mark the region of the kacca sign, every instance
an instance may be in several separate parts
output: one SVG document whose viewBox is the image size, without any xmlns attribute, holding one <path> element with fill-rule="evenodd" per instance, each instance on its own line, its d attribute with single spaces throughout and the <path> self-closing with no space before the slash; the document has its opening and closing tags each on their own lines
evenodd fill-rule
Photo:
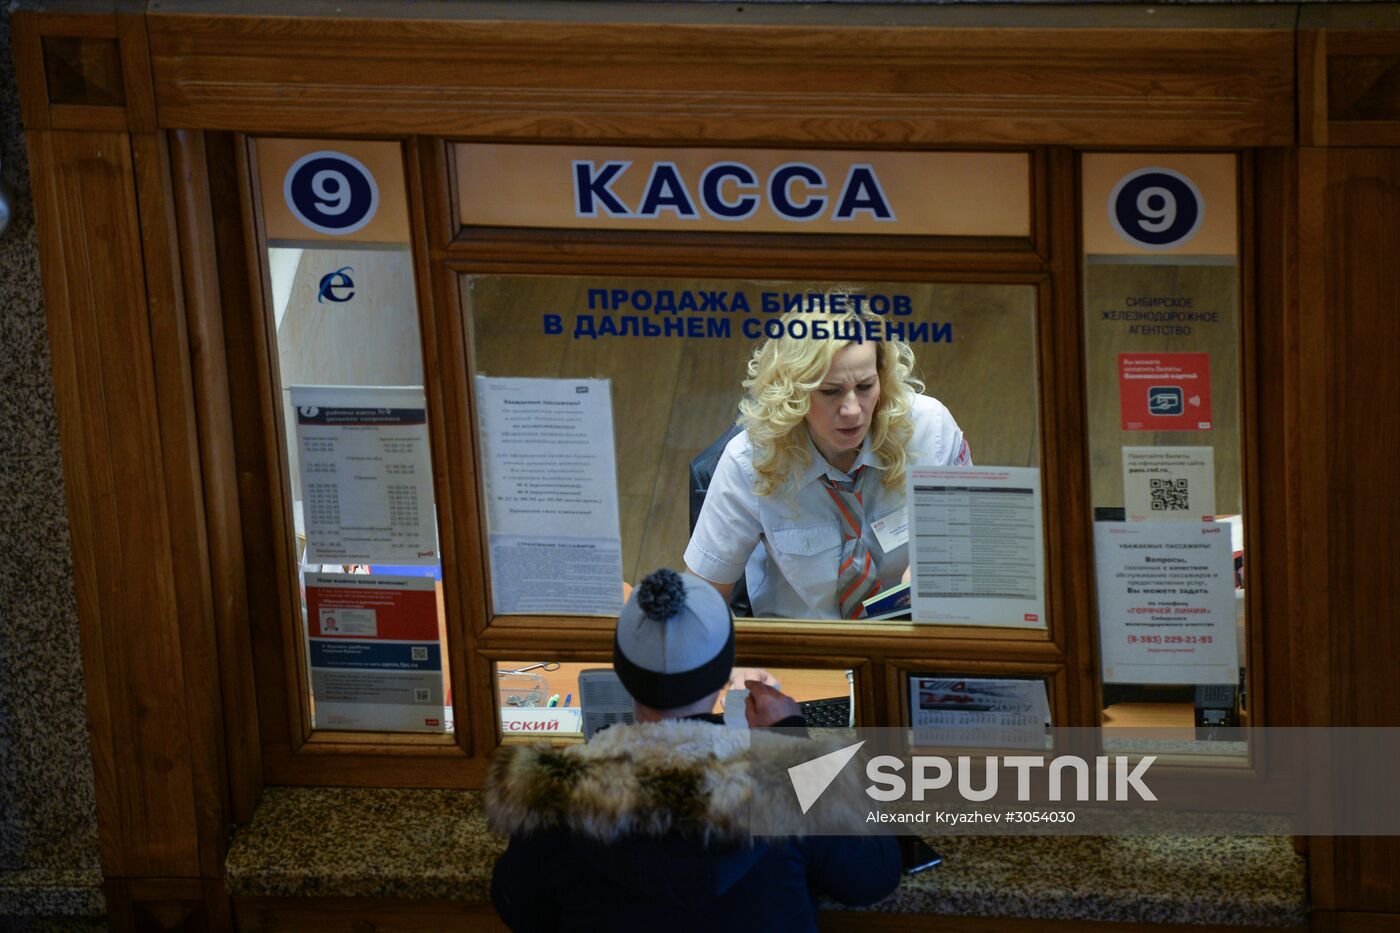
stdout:
<svg viewBox="0 0 1400 933">
<path fill-rule="evenodd" d="M 741 162 L 723 161 L 707 166 L 690 185 L 676 162 L 653 162 L 639 202 L 633 209 L 619 197 L 613 187 L 634 164 L 627 161 L 607 161 L 600 164 L 587 160 L 573 161 L 575 214 L 580 217 L 600 216 L 654 218 L 668 212 L 679 219 L 697 219 L 700 215 L 698 204 L 709 216 L 726 221 L 740 221 L 753 216 L 764 198 L 774 214 L 788 221 L 808 221 L 827 215 L 834 221 L 850 221 L 863 214 L 874 220 L 893 223 L 896 219 L 873 166 L 864 163 L 850 166 L 837 198 L 827 197 L 827 178 L 819 167 L 803 162 L 786 163 L 771 171 L 762 187 L 755 169 Z"/>
<path fill-rule="evenodd" d="M 1030 161 L 1024 152 L 869 152 L 631 148 L 469 144 L 455 146 L 461 223 L 468 226 L 848 234 L 1029 237 Z"/>
</svg>

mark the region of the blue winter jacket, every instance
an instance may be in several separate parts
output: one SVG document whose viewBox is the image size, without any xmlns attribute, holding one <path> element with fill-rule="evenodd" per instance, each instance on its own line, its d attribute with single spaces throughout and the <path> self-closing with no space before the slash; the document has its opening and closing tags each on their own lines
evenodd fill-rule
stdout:
<svg viewBox="0 0 1400 933">
<path fill-rule="evenodd" d="M 492 888 L 493 904 L 512 931 L 679 931 L 759 930 L 769 933 L 817 930 L 817 900 L 821 895 L 850 906 L 868 905 L 888 895 L 900 881 L 898 845 L 889 837 L 794 836 L 767 840 L 747 836 L 748 797 L 740 792 L 752 778 L 734 732 L 702 721 L 673 722 L 613 727 L 583 747 L 504 746 L 493 760 L 486 790 L 487 813 L 494 829 L 511 834 L 509 848 L 496 865 Z"/>
</svg>

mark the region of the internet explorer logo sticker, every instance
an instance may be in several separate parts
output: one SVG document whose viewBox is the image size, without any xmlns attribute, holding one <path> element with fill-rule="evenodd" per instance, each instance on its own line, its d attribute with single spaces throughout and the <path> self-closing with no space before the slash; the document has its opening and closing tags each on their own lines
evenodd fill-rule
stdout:
<svg viewBox="0 0 1400 933">
<path fill-rule="evenodd" d="M 319 281 L 317 303 L 322 303 L 328 300 L 335 303 L 343 303 L 355 297 L 354 282 L 347 273 L 353 272 L 353 267 L 345 266 L 322 277 Z M 342 294 L 337 293 L 336 289 L 349 289 L 348 293 Z"/>
<path fill-rule="evenodd" d="M 862 741 L 789 768 L 788 773 L 803 813 L 807 813 L 864 744 Z"/>
</svg>

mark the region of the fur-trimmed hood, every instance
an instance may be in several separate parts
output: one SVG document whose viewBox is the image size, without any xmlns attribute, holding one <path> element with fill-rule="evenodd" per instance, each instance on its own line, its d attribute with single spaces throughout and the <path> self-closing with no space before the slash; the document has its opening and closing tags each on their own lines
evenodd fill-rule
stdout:
<svg viewBox="0 0 1400 933">
<path fill-rule="evenodd" d="M 765 750 L 760 764 L 750 760 L 750 733 L 698 720 L 673 720 L 668 722 L 616 725 L 597 734 L 588 744 L 556 747 L 537 744 L 502 746 L 491 761 L 483 800 L 492 829 L 506 835 L 561 829 L 607 844 L 629 836 L 658 837 L 677 832 L 710 845 L 744 843 L 749 841 L 749 811 L 756 783 L 765 791 L 776 791 L 789 784 L 785 769 L 820 754 L 822 747 L 799 737 L 765 734 Z M 792 797 L 790 792 L 763 795 L 764 802 Z"/>
<path fill-rule="evenodd" d="M 772 866 L 789 858 L 784 841 L 749 836 L 750 809 L 755 787 L 784 791 L 761 796 L 767 814 L 772 801 L 794 799 L 785 769 L 812 758 L 820 746 L 802 738 L 767 733 L 758 763 L 750 758 L 750 733 L 698 720 L 674 720 L 661 723 L 617 725 L 595 735 L 588 744 L 568 746 L 514 745 L 499 748 L 488 771 L 484 802 L 491 829 L 520 840 L 553 864 L 571 865 L 611 890 L 683 911 L 709 903 L 737 887 L 749 876 L 779 877 Z"/>
<path fill-rule="evenodd" d="M 865 905 L 886 895 L 899 880 L 898 853 L 888 839 L 813 836 L 812 813 L 802 815 L 787 769 L 839 748 L 837 736 L 818 741 L 766 730 L 750 733 L 696 719 L 614 726 L 575 746 L 512 745 L 499 748 L 490 765 L 484 799 L 490 827 L 512 838 L 493 875 L 493 903 L 514 930 L 673 930 L 762 929 L 777 933 L 817 931 L 817 893 L 854 905 Z M 822 798 L 840 805 L 842 783 L 863 798 L 859 769 L 845 768 Z M 768 834 L 750 837 L 750 809 Z"/>
</svg>

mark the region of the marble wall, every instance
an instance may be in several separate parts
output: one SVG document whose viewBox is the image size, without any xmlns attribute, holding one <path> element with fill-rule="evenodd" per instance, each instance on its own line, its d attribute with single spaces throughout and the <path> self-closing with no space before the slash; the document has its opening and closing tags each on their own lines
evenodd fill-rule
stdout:
<svg viewBox="0 0 1400 933">
<path fill-rule="evenodd" d="M 0 926 L 9 930 L 16 915 L 101 913 L 100 870 L 93 777 L 58 432 L 40 277 L 37 241 L 11 49 L 8 9 L 0 5 L 0 157 L 12 194 L 13 217 L 0 242 L 0 469 L 0 745 Z"/>
</svg>

